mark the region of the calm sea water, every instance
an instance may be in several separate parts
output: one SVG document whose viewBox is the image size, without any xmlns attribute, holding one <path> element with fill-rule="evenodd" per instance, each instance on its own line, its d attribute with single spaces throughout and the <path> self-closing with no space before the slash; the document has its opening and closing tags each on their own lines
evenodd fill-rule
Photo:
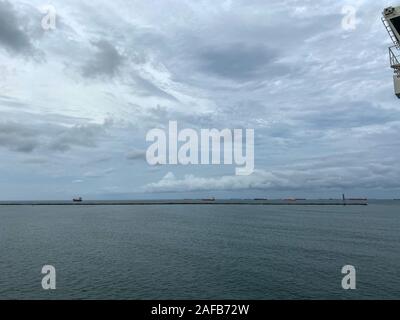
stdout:
<svg viewBox="0 0 400 320">
<path fill-rule="evenodd" d="M 373 202 L 368 207 L 332 206 L 153 206 L 0 206 L 0 299 L 373 299 L 400 299 L 400 201 Z M 41 289 L 41 267 L 46 264 L 54 265 L 57 271 L 57 290 L 49 292 Z M 341 268 L 349 263 L 357 268 L 357 291 L 344 291 L 341 287 Z"/>
</svg>

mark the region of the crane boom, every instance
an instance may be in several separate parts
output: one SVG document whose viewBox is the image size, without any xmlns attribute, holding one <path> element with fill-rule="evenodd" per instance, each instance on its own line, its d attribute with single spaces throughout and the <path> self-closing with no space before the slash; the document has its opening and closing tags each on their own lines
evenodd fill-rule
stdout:
<svg viewBox="0 0 400 320">
<path fill-rule="evenodd" d="M 389 7 L 384 9 L 383 14 L 382 21 L 393 43 L 393 45 L 389 47 L 389 53 L 390 65 L 394 72 L 393 78 L 394 84 L 395 95 L 400 99 L 400 7 Z"/>
</svg>

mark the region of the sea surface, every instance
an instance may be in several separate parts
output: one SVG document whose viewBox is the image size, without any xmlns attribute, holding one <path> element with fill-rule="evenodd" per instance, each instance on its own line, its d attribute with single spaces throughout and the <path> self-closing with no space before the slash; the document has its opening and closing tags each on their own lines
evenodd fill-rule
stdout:
<svg viewBox="0 0 400 320">
<path fill-rule="evenodd" d="M 368 206 L 216 206 L 210 205 L 128 206 L 0 206 L 0 299 L 400 299 L 400 201 L 371 201 Z M 344 265 L 352 265 L 356 268 L 357 290 L 344 291 L 341 285 L 342 277 L 341 270 Z M 41 286 L 43 265 L 53 265 L 56 269 L 56 291 L 44 291 Z"/>
</svg>

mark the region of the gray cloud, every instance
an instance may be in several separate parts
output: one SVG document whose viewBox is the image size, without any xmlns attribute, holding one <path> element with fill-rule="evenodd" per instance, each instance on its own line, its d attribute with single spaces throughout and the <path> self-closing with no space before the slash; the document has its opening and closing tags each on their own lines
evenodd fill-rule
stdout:
<svg viewBox="0 0 400 320">
<path fill-rule="evenodd" d="M 146 150 L 142 150 L 134 149 L 136 150 L 131 150 L 127 155 L 127 159 L 130 160 L 144 160 L 146 156 Z"/>
<path fill-rule="evenodd" d="M 0 46 L 2 70 L 11 70 L 0 78 L 1 97 L 0 146 L 5 167 L 12 167 L 15 177 L 26 175 L 21 159 L 36 157 L 47 159 L 48 164 L 33 174 L 41 175 L 46 184 L 52 176 L 69 178 L 57 181 L 59 188 L 64 181 L 82 180 L 82 176 L 75 176 L 78 167 L 91 176 L 104 176 L 103 168 L 117 167 L 113 175 L 122 193 L 137 189 L 146 184 L 149 191 L 176 192 L 191 190 L 226 190 L 228 196 L 234 190 L 251 190 L 293 190 L 349 187 L 380 188 L 385 194 L 396 194 L 399 180 L 398 170 L 400 121 L 398 101 L 393 97 L 391 71 L 387 63 L 387 45 L 389 40 L 379 20 L 382 4 L 370 0 L 356 4 L 359 22 L 355 31 L 346 31 L 341 28 L 341 5 L 327 0 L 316 1 L 242 0 L 219 3 L 209 0 L 194 2 L 176 0 L 158 3 L 148 2 L 98 0 L 94 3 L 78 1 L 56 1 L 56 8 L 63 21 L 54 32 L 44 32 L 40 27 L 41 14 L 30 0 L 0 1 Z M 129 151 L 132 146 L 143 146 L 147 129 L 166 127 L 169 120 L 177 120 L 179 128 L 254 128 L 256 135 L 256 174 L 248 178 L 229 177 L 230 167 L 147 167 L 142 149 Z M 29 53 L 39 49 L 46 53 L 46 64 L 20 63 L 14 57 L 19 53 Z M 94 193 L 100 190 L 98 179 L 85 179 L 85 187 Z M 99 120 L 111 116 L 115 121 L 113 125 L 99 124 Z M 110 79 L 114 81 L 82 81 L 81 76 L 91 79 Z M 166 170 L 174 170 L 173 174 L 159 180 Z M 109 175 L 107 183 L 114 184 Z"/>
<path fill-rule="evenodd" d="M 34 128 L 27 126 L 22 126 L 17 123 L 9 122 L 0 123 L 0 146 L 5 147 L 13 151 L 22 152 L 28 153 L 32 151 L 39 146 L 39 142 L 36 138 L 39 134 L 38 130 Z"/>
<path fill-rule="evenodd" d="M 173 101 L 177 101 L 177 99 L 172 95 L 163 90 L 157 86 L 157 85 L 150 81 L 138 75 L 134 75 L 133 77 L 134 85 L 134 93 L 138 95 L 145 96 L 150 97 L 148 96 L 153 96 Z"/>
<path fill-rule="evenodd" d="M 400 120 L 400 111 L 393 109 L 385 109 L 378 105 L 367 101 L 353 101 L 351 102 L 342 102 L 339 104 L 334 104 L 323 106 L 309 110 L 305 110 L 294 115 L 293 119 L 299 119 L 309 126 L 320 130 L 324 130 L 328 128 L 334 129 L 343 128 L 352 128 L 373 125 L 383 125 L 389 122 L 398 121 Z"/>
<path fill-rule="evenodd" d="M 20 22 L 16 13 L 11 3 L 6 0 L 0 2 L 0 44 L 8 50 L 8 51 L 27 54 L 32 51 L 32 46 L 29 37 L 26 32 L 22 28 Z"/>
<path fill-rule="evenodd" d="M 83 76 L 90 78 L 101 76 L 106 76 L 113 77 L 116 73 L 122 64 L 124 59 L 123 57 L 111 43 L 106 40 L 100 40 L 92 43 L 97 50 L 92 59 L 84 66 L 82 70 Z"/>
<path fill-rule="evenodd" d="M 105 123 L 101 125 L 99 124 L 93 124 L 77 125 L 70 128 L 64 130 L 60 130 L 53 138 L 49 145 L 50 149 L 58 151 L 66 151 L 74 147 L 81 147 L 92 148 L 97 146 L 97 140 L 101 135 L 105 134 L 105 129 L 111 125 L 111 121 L 105 121 Z"/>
<path fill-rule="evenodd" d="M 46 165 L 44 164 L 48 163 L 48 159 L 44 158 L 32 157 L 33 158 L 28 158 L 23 160 L 22 162 L 25 164 L 36 165 Z"/>
<path fill-rule="evenodd" d="M 115 170 L 114 168 L 109 168 L 100 170 L 84 172 L 83 177 L 88 178 L 93 178 L 91 179 L 100 178 L 111 174 L 116 171 Z"/>
<path fill-rule="evenodd" d="M 211 47 L 201 52 L 199 56 L 201 70 L 222 77 L 235 80 L 256 80 L 261 76 L 265 76 L 268 72 L 268 76 L 275 75 L 283 72 L 283 67 L 276 64 L 277 56 L 277 51 L 262 45 L 250 45 L 246 43 L 235 43 L 217 47 Z"/>
<path fill-rule="evenodd" d="M 7 121 L 9 122 L 0 122 L 0 146 L 9 150 L 18 152 L 29 153 L 41 148 L 55 151 L 64 152 L 69 150 L 74 147 L 78 147 L 91 148 L 96 147 L 98 139 L 106 133 L 107 128 L 111 125 L 111 121 L 105 121 L 104 124 L 81 124 L 70 127 L 47 123 L 38 123 L 32 124 Z"/>
</svg>

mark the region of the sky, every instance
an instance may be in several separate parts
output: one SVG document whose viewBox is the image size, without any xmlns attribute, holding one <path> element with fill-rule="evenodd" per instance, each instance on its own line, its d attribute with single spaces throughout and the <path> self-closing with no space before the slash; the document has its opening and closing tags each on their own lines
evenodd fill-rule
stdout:
<svg viewBox="0 0 400 320">
<path fill-rule="evenodd" d="M 60 200 L 80 196 L 86 199 L 132 199 L 214 197 L 222 198 L 341 197 L 342 192 L 354 197 L 385 198 L 400 198 L 400 101 L 394 96 L 392 78 L 387 49 L 391 42 L 380 20 L 383 8 L 396 4 L 389 1 L 205 0 L 145 0 L 84 1 L 0 0 L 0 200 Z M 169 121 L 177 121 L 180 129 L 255 129 L 255 172 L 248 176 L 236 176 L 234 165 L 149 165 L 145 157 L 147 148 L 146 133 L 155 128 L 167 129 Z M 56 27 L 48 30 L 41 25 L 50 7 L 55 9 Z"/>
</svg>

